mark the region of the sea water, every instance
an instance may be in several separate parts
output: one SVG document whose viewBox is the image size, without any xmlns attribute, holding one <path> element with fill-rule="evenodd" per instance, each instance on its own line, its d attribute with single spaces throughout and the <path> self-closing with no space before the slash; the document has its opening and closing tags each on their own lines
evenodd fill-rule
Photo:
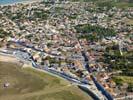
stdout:
<svg viewBox="0 0 133 100">
<path fill-rule="evenodd" d="M 12 4 L 24 1 L 28 1 L 26 0 L 0 0 L 0 5 L 8 4 Z"/>
</svg>

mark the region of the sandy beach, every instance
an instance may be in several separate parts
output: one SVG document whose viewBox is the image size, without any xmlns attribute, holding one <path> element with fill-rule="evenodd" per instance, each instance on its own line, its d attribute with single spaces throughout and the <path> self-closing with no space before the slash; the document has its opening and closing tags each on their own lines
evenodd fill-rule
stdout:
<svg viewBox="0 0 133 100">
<path fill-rule="evenodd" d="M 14 2 L 16 3 L 6 4 L 0 4 L 0 6 L 11 6 L 19 4 L 29 4 L 37 2 L 40 2 L 44 0 L 26 0 L 28 1 Z"/>
<path fill-rule="evenodd" d="M 8 55 L 4 55 L 0 54 L 0 62 L 10 62 L 15 63 L 19 62 L 19 60 L 13 56 Z"/>
</svg>

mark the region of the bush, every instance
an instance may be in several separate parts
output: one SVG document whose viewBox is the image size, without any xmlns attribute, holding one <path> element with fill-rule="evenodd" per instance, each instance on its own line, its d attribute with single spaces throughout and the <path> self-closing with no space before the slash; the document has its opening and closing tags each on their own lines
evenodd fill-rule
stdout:
<svg viewBox="0 0 133 100">
<path fill-rule="evenodd" d="M 0 38 L 5 38 L 7 36 L 12 36 L 11 32 L 7 32 L 2 29 L 0 29 Z"/>
<path fill-rule="evenodd" d="M 86 38 L 86 39 L 94 41 L 95 40 L 101 39 L 105 37 L 111 37 L 116 35 L 116 33 L 113 29 L 105 28 L 104 28 L 100 26 L 93 26 L 89 24 L 85 24 L 83 25 L 79 25 L 75 26 L 75 28 L 78 33 L 82 33 L 80 37 L 79 35 L 79 39 L 82 38 Z M 90 34 L 91 33 L 93 34 Z"/>
<path fill-rule="evenodd" d="M 133 92 L 133 84 L 128 84 L 127 91 L 129 92 Z"/>
</svg>

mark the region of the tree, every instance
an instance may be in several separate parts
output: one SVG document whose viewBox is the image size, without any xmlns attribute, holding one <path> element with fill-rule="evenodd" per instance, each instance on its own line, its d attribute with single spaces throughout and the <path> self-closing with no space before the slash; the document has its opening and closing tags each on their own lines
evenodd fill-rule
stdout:
<svg viewBox="0 0 133 100">
<path fill-rule="evenodd" d="M 127 91 L 129 92 L 133 92 L 133 84 L 128 84 Z"/>
<path fill-rule="evenodd" d="M 116 33 L 113 29 L 105 28 L 104 28 L 100 26 L 93 26 L 89 24 L 82 24 L 84 25 L 79 25 L 75 26 L 76 31 L 79 33 L 80 33 L 82 34 L 78 37 L 81 38 L 86 38 L 87 40 L 96 41 L 105 37 L 111 37 L 116 35 Z"/>
</svg>

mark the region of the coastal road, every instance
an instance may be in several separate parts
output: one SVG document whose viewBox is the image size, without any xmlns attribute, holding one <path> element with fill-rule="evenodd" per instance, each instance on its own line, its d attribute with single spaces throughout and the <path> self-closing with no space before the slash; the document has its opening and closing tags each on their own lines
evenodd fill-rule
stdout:
<svg viewBox="0 0 133 100">
<path fill-rule="evenodd" d="M 87 83 L 78 79 L 66 74 L 67 73 L 63 73 L 55 70 L 56 69 L 51 69 L 46 67 L 41 70 L 44 70 L 55 75 L 57 75 L 71 82 L 80 86 L 84 87 L 93 93 L 97 99 L 98 100 L 99 99 L 100 100 L 104 100 L 99 98 L 102 98 L 102 96 L 98 97 L 100 96 L 98 94 L 100 93 L 97 94 L 96 90 L 90 90 L 89 86 L 90 87 L 92 86 Z M 27 48 L 30 48 L 37 51 L 41 52 L 45 52 L 45 51 L 32 47 L 34 46 L 29 46 L 19 41 L 10 41 L 16 43 Z M 36 68 L 37 68 L 41 69 L 42 67 L 36 64 L 36 63 L 33 58 L 30 54 L 30 53 L 27 52 L 31 58 L 33 66 Z"/>
</svg>

